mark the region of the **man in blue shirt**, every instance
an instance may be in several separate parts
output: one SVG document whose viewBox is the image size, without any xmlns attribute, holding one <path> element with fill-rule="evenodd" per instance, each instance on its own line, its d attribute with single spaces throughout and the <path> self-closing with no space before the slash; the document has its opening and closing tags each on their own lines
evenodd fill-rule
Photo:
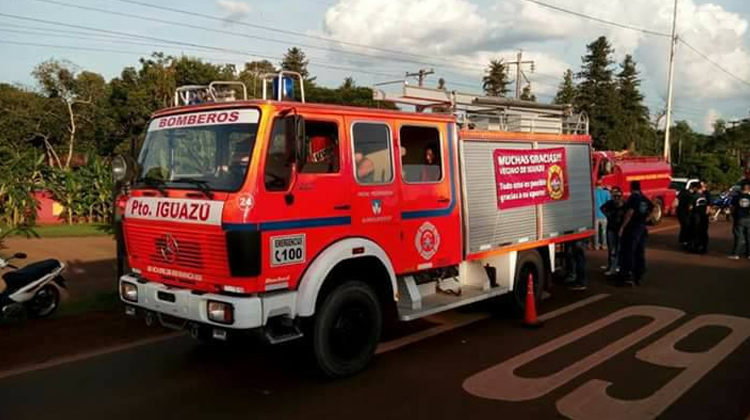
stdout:
<svg viewBox="0 0 750 420">
<path fill-rule="evenodd" d="M 593 247 L 595 250 L 600 249 L 607 249 L 607 216 L 602 212 L 601 207 L 610 200 L 611 196 L 609 191 L 603 187 L 601 181 L 597 181 L 597 185 L 595 191 L 595 234 L 593 242 Z"/>
<path fill-rule="evenodd" d="M 648 233 L 646 226 L 652 215 L 655 206 L 649 199 L 642 194 L 640 181 L 631 181 L 631 194 L 625 204 L 626 212 L 620 232 L 621 244 L 621 259 L 620 272 L 623 282 L 630 285 L 634 283 L 640 285 L 640 281 L 645 272 L 645 246 Z"/>
</svg>

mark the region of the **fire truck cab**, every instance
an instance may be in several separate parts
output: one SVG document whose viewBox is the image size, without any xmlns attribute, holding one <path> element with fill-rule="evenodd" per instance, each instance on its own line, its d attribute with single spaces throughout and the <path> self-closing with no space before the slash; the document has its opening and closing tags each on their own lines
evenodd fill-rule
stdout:
<svg viewBox="0 0 750 420">
<path fill-rule="evenodd" d="M 306 103 L 300 76 L 286 73 L 268 77 L 274 84 L 273 101 L 264 89 L 264 100 L 247 100 L 242 87 L 229 94 L 216 93 L 227 86 L 192 87 L 175 92 L 175 107 L 155 112 L 137 162 L 116 169 L 118 174 L 128 174 L 129 186 L 123 199 L 125 244 L 131 272 L 120 278 L 120 294 L 127 313 L 177 328 L 187 328 L 197 340 L 224 339 L 236 332 L 259 331 L 273 344 L 308 336 L 317 364 L 324 373 L 333 377 L 348 376 L 364 368 L 373 356 L 386 320 L 408 321 L 508 293 L 522 306 L 530 277 L 538 300 L 559 262 L 559 245 L 591 236 L 593 223 L 591 148 L 585 119 L 571 114 L 569 108 L 461 94 L 403 85 L 397 95 L 374 89 L 375 99 L 459 111 L 460 115 L 423 112 L 418 113 Z M 292 91 L 288 77 L 297 78 L 300 92 Z M 202 104 L 191 104 L 197 96 L 209 99 Z"/>
</svg>

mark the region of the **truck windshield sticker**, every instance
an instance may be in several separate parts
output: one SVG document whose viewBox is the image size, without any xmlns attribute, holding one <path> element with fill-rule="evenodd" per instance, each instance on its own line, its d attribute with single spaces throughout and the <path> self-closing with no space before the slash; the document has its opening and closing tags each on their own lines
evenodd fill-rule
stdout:
<svg viewBox="0 0 750 420">
<path fill-rule="evenodd" d="M 125 218 L 168 221 L 182 223 L 188 223 L 220 226 L 224 202 L 220 201 L 199 200 L 187 199 L 173 199 L 153 197 L 134 197 L 129 200 L 126 207 Z"/>
<path fill-rule="evenodd" d="M 220 110 L 218 111 L 211 111 L 161 117 L 154 119 L 149 126 L 149 131 L 154 131 L 179 128 L 231 124 L 257 124 L 260 116 L 259 111 L 255 110 Z"/>
<path fill-rule="evenodd" d="M 271 250 L 270 254 L 271 260 L 271 266 L 275 267 L 294 264 L 304 263 L 306 254 L 306 238 L 304 233 L 297 235 L 291 235 L 271 237 Z"/>
<path fill-rule="evenodd" d="M 496 149 L 493 154 L 497 194 L 497 205 L 499 209 L 508 209 L 541 204 L 551 201 L 566 200 L 569 195 L 566 152 L 565 147 L 533 150 Z"/>
</svg>

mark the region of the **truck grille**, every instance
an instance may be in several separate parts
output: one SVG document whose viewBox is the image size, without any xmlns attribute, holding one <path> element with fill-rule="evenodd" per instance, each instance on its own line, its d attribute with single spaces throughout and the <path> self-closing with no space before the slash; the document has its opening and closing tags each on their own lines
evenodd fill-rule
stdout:
<svg viewBox="0 0 750 420">
<path fill-rule="evenodd" d="M 142 263 L 164 267 L 179 268 L 196 273 L 204 273 L 204 278 L 229 275 L 225 236 L 222 231 L 207 232 L 203 230 L 187 231 L 169 228 L 167 229 L 131 220 L 125 222 L 125 233 L 128 251 L 131 256 Z"/>
</svg>

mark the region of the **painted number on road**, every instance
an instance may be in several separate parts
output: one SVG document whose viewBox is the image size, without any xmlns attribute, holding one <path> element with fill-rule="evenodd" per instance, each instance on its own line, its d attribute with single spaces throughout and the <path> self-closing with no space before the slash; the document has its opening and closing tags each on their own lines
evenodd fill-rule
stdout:
<svg viewBox="0 0 750 420">
<path fill-rule="evenodd" d="M 464 389 L 471 394 L 488 399 L 511 401 L 523 401 L 542 397 L 668 326 L 684 316 L 684 312 L 675 309 L 655 306 L 636 306 L 626 308 L 470 377 L 463 384 Z M 587 382 L 557 402 L 557 410 L 566 417 L 577 420 L 626 419 L 654 419 L 745 341 L 750 335 L 750 319 L 721 315 L 702 315 L 693 319 L 636 353 L 639 360 L 659 366 L 684 369 L 681 373 L 649 397 L 639 400 L 622 400 L 607 395 L 607 389 L 612 383 L 597 379 Z M 639 329 L 617 340 L 596 352 L 548 376 L 535 378 L 520 377 L 515 374 L 516 370 L 537 359 L 619 321 L 631 317 L 649 317 L 651 321 Z M 732 332 L 711 348 L 702 352 L 684 352 L 676 349 L 676 344 L 700 329 L 714 326 L 725 327 Z"/>
<path fill-rule="evenodd" d="M 303 233 L 298 235 L 279 236 L 271 238 L 271 266 L 280 266 L 293 264 L 297 264 L 305 262 L 306 248 L 306 239 Z"/>
</svg>

